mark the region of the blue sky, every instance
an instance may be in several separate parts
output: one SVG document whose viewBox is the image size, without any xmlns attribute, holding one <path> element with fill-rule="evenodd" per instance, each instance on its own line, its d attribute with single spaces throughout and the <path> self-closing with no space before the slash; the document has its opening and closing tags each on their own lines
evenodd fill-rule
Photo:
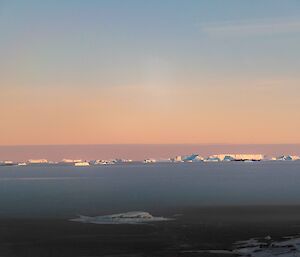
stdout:
<svg viewBox="0 0 300 257">
<path fill-rule="evenodd" d="M 28 62 L 43 75 L 51 77 L 51 72 L 56 68 L 62 69 L 62 73 L 80 70 L 80 76 L 95 74 L 100 67 L 110 81 L 115 72 L 123 77 L 123 73 L 128 74 L 129 80 L 134 79 L 139 68 L 148 58 L 166 59 L 174 68 L 184 73 L 185 66 L 192 74 L 200 69 L 205 75 L 217 73 L 231 75 L 237 72 L 254 75 L 270 75 L 274 72 L 283 76 L 297 75 L 300 61 L 298 47 L 300 36 L 300 1 L 211 1 L 140 1 L 136 0 L 118 1 L 114 0 L 100 1 L 9 1 L 1 1 L 0 12 L 2 47 L 2 67 L 7 65 L 7 59 L 18 62 L 20 66 Z"/>
<path fill-rule="evenodd" d="M 300 136 L 295 135 L 300 123 L 294 120 L 299 108 L 300 26 L 300 2 L 295 0 L 253 0 L 249 1 L 235 0 L 159 0 L 94 0 L 26 1 L 0 0 L 0 86 L 3 92 L 0 105 L 8 122 L 3 129 L 5 137 L 0 144 L 21 143 L 49 143 L 45 139 L 49 133 L 60 135 L 55 142 L 70 143 L 107 142 L 95 134 L 88 142 L 73 139 L 63 140 L 69 125 L 74 123 L 68 115 L 69 110 L 83 113 L 90 118 L 97 114 L 126 118 L 137 125 L 135 135 L 144 130 L 141 116 L 154 117 L 151 123 L 163 122 L 165 130 L 149 134 L 150 142 L 163 142 L 167 131 L 174 126 L 190 132 L 191 137 L 185 137 L 189 133 L 179 131 L 166 141 L 176 143 L 193 142 L 192 137 L 199 143 L 216 143 L 233 142 L 231 132 L 239 136 L 236 143 L 266 142 L 300 142 Z M 32 113 L 31 122 L 26 121 L 28 132 L 38 127 L 42 131 L 38 139 L 34 137 L 22 140 L 25 134 L 14 142 L 11 127 L 17 125 L 13 120 L 21 120 L 37 108 L 47 114 L 43 121 L 35 121 Z M 222 118 L 232 112 L 237 116 L 244 114 L 252 117 L 269 116 L 267 129 L 261 126 L 262 120 L 258 118 L 253 120 L 254 126 L 241 119 L 226 121 Z M 133 128 L 128 126 L 128 133 L 109 135 L 124 143 L 149 142 L 140 136 L 130 136 Z M 43 124 L 53 124 L 57 110 L 52 106 L 59 106 L 63 113 L 58 118 L 61 123 L 68 122 L 62 127 L 50 132 Z M 91 125 L 104 134 L 117 123 L 108 121 L 107 129 L 102 131 L 100 120 Z M 82 103 L 81 110 L 75 101 L 80 95 L 99 96 Z M 177 125 L 175 113 L 180 113 L 186 125 Z M 247 136 L 250 131 L 263 132 L 261 137 Z M 224 133 L 224 137 L 213 137 L 210 131 L 214 134 Z M 278 132 L 270 133 L 272 127 L 278 127 Z M 233 121 L 246 126 L 240 125 L 232 128 Z M 216 126 L 222 127 L 225 131 L 217 131 Z M 127 103 L 126 108 L 120 106 L 120 102 Z M 20 103 L 23 110 L 15 110 Z M 86 128 L 75 134 L 80 135 Z M 195 118 L 195 110 L 200 116 Z M 129 140 L 120 140 L 127 136 Z"/>
</svg>

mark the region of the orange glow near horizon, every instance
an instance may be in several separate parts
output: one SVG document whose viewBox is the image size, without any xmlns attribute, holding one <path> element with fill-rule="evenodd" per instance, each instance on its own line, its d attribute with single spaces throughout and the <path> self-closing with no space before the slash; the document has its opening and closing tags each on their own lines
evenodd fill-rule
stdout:
<svg viewBox="0 0 300 257">
<path fill-rule="evenodd" d="M 85 91 L 78 87 L 54 87 L 50 88 L 24 87 L 20 88 L 6 87 L 0 97 L 0 107 L 1 124 L 0 145 L 93 144 L 187 144 L 199 143 L 203 144 L 218 143 L 240 144 L 247 143 L 300 143 L 300 120 L 296 119 L 299 108 L 299 103 L 292 95 L 287 99 L 281 99 L 281 89 L 274 89 L 270 92 L 263 92 L 259 89 L 244 87 L 243 91 L 237 87 L 225 85 L 219 88 L 213 87 L 204 89 L 183 87 L 163 88 L 152 88 L 140 86 L 131 86 L 113 87 L 104 89 L 91 87 Z"/>
</svg>

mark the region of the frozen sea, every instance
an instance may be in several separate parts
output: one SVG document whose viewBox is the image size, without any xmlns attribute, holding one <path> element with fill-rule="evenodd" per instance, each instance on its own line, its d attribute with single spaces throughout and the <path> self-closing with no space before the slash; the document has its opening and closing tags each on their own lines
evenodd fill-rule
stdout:
<svg viewBox="0 0 300 257">
<path fill-rule="evenodd" d="M 151 212 L 156 210 L 181 207 L 198 206 L 267 205 L 300 205 L 300 161 L 294 162 L 264 162 L 244 163 L 240 162 L 218 163 L 188 163 L 174 164 L 170 163 L 152 164 L 131 164 L 104 166 L 79 167 L 56 165 L 41 165 L 0 167 L 0 217 L 72 217 L 79 214 L 88 215 L 98 215 L 138 210 Z"/>
</svg>

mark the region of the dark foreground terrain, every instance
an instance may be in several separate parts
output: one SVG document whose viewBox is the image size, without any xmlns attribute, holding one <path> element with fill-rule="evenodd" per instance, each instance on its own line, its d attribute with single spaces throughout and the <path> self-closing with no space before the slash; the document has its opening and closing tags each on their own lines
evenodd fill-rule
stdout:
<svg viewBox="0 0 300 257">
<path fill-rule="evenodd" d="M 300 207 L 285 206 L 261 207 L 223 207 L 189 208 L 166 211 L 152 214 L 177 217 L 175 221 L 154 223 L 150 225 L 101 225 L 77 223 L 61 219 L 0 219 L 0 256 L 33 257 L 71 257 L 84 256 L 88 257 L 103 256 L 153 256 L 157 257 L 164 256 L 168 257 L 185 256 L 222 256 L 222 254 L 196 253 L 192 251 L 204 249 L 230 249 L 235 241 L 248 239 L 254 237 L 264 237 L 269 235 L 273 238 L 298 234 L 300 230 Z"/>
</svg>

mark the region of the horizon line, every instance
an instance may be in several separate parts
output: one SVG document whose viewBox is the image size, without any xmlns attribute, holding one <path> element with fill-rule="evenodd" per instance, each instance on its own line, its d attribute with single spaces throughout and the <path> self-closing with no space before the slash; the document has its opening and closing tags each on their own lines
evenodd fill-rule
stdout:
<svg viewBox="0 0 300 257">
<path fill-rule="evenodd" d="M 0 147 L 26 147 L 31 146 L 29 147 L 48 146 L 101 146 L 134 146 L 141 146 L 150 145 L 157 146 L 162 145 L 160 146 L 167 145 L 165 146 L 187 145 L 194 146 L 192 145 L 213 146 L 234 146 L 247 145 L 251 146 L 262 145 L 300 145 L 300 141 L 299 143 L 119 143 L 121 144 L 113 143 L 109 144 L 107 143 L 101 144 L 103 143 L 87 144 L 21 144 L 5 145 L 1 145 L 0 143 Z"/>
</svg>

